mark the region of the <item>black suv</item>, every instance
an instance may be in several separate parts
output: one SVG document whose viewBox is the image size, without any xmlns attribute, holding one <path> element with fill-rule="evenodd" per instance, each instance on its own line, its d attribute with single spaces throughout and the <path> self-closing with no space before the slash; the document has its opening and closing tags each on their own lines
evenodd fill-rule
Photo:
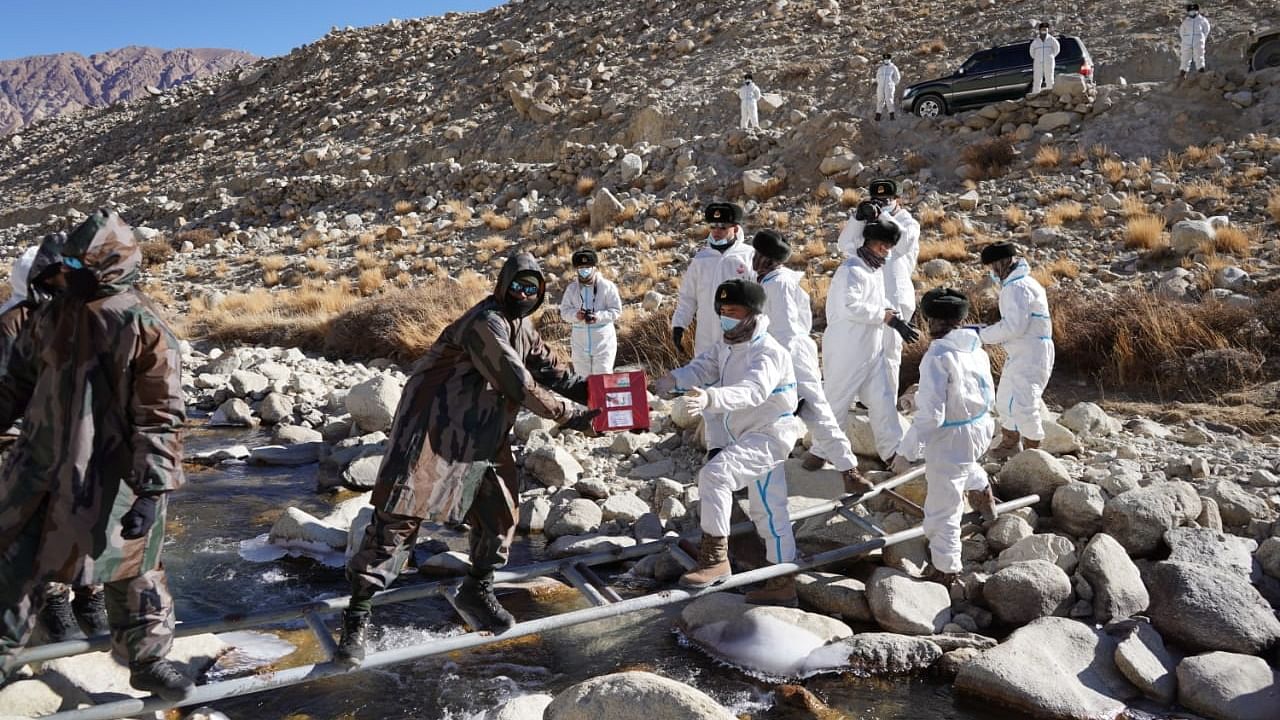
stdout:
<svg viewBox="0 0 1280 720">
<path fill-rule="evenodd" d="M 1033 64 L 1029 51 L 1030 40 L 984 50 L 974 53 L 953 75 L 910 85 L 906 88 L 901 102 L 905 111 L 924 117 L 935 117 L 942 114 L 991 104 L 1004 100 L 1021 98 L 1029 92 L 1033 76 Z M 1092 80 L 1093 62 L 1082 40 L 1073 36 L 1057 36 L 1061 48 L 1056 59 L 1057 74 L 1078 73 Z"/>
</svg>

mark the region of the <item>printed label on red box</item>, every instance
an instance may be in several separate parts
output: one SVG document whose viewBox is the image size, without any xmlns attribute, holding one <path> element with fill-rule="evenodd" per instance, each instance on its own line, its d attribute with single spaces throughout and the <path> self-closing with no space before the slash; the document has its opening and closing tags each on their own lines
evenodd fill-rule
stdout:
<svg viewBox="0 0 1280 720">
<path fill-rule="evenodd" d="M 618 393 L 616 392 L 606 393 L 606 407 L 614 408 L 615 407 L 628 407 L 632 405 L 632 396 L 630 392 L 626 392 Z"/>
<path fill-rule="evenodd" d="M 608 412 L 608 426 L 611 428 L 624 427 L 628 427 L 632 425 L 634 420 L 634 416 L 631 410 L 616 410 Z"/>
</svg>

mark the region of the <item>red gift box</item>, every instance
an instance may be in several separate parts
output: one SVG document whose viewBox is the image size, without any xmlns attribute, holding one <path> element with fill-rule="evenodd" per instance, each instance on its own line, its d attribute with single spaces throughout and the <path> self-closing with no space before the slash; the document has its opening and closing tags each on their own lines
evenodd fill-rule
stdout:
<svg viewBox="0 0 1280 720">
<path fill-rule="evenodd" d="M 588 378 L 588 408 L 602 411 L 593 420 L 593 428 L 598 433 L 634 430 L 648 430 L 650 426 L 647 382 L 643 370 L 619 373 L 593 375 Z"/>
</svg>

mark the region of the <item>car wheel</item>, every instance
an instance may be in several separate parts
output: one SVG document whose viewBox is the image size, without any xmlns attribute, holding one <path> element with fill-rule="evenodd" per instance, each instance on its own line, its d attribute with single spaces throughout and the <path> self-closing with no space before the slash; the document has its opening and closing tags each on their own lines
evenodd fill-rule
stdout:
<svg viewBox="0 0 1280 720">
<path fill-rule="evenodd" d="M 937 117 L 945 113 L 945 105 L 943 99 L 937 95 L 925 95 L 916 101 L 913 109 L 915 114 L 920 117 L 932 118 Z"/>
<path fill-rule="evenodd" d="M 1270 67 L 1275 67 L 1280 66 L 1280 37 L 1266 41 L 1254 51 L 1251 61 L 1251 69 L 1255 71 Z"/>
</svg>

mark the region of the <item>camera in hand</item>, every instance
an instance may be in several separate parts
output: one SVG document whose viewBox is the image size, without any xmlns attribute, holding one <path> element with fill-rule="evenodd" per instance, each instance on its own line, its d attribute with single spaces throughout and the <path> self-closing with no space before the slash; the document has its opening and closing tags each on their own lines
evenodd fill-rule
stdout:
<svg viewBox="0 0 1280 720">
<path fill-rule="evenodd" d="M 584 319 L 588 324 L 592 324 L 596 323 L 597 319 L 597 315 L 592 311 L 588 311 L 584 313 Z"/>
<path fill-rule="evenodd" d="M 883 208 L 882 204 L 876 200 L 864 200 L 857 205 L 855 212 L 855 219 L 865 223 L 873 221 L 879 217 Z"/>
</svg>

